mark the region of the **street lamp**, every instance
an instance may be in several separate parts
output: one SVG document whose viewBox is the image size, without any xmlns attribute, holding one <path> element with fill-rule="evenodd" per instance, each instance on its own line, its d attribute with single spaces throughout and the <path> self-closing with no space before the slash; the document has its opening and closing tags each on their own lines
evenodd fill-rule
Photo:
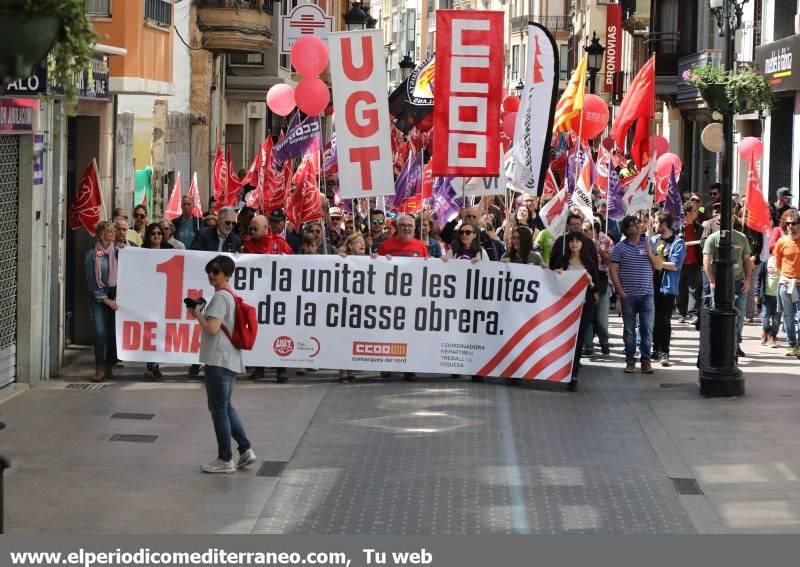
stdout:
<svg viewBox="0 0 800 567">
<path fill-rule="evenodd" d="M 350 10 L 343 15 L 347 31 L 364 30 L 370 20 L 370 16 L 362 7 L 362 2 L 352 2 Z"/>
<path fill-rule="evenodd" d="M 515 86 L 515 90 L 517 91 L 517 96 L 521 96 L 522 93 L 524 89 L 524 84 L 521 78 Z"/>
<path fill-rule="evenodd" d="M 701 394 L 706 397 L 719 397 L 742 396 L 745 392 L 745 380 L 736 360 L 737 340 L 737 310 L 734 305 L 735 291 L 733 273 L 732 208 L 733 132 L 733 112 L 726 110 L 722 112 L 724 145 L 721 168 L 722 174 L 720 195 L 721 199 L 720 216 L 720 238 L 718 252 L 718 259 L 715 263 L 715 274 L 714 307 L 709 310 L 709 331 L 705 336 L 714 338 L 714 348 L 709 344 L 701 344 L 701 348 L 708 349 L 708 364 L 700 369 L 700 384 Z M 734 32 L 741 25 L 742 7 L 748 0 L 707 0 L 708 9 L 714 14 L 720 34 L 723 38 L 724 68 L 732 71 L 734 63 Z"/>
<path fill-rule="evenodd" d="M 593 31 L 592 38 L 589 46 L 585 46 L 584 49 L 588 56 L 587 61 L 587 66 L 590 76 L 590 93 L 594 95 L 596 88 L 596 76 L 602 65 L 602 60 L 605 49 L 599 42 L 595 31 Z"/>
<path fill-rule="evenodd" d="M 404 80 L 408 78 L 413 70 L 416 66 L 414 62 L 411 58 L 409 53 L 407 53 L 400 62 L 399 65 L 401 75 L 401 79 Z"/>
</svg>

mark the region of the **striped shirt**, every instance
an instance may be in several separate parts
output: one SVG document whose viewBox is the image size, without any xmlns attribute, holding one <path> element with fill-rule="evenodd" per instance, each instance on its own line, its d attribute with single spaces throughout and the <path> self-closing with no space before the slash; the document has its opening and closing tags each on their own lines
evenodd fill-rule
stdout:
<svg viewBox="0 0 800 567">
<path fill-rule="evenodd" d="M 633 245 L 625 238 L 615 245 L 611 253 L 611 262 L 618 265 L 619 279 L 627 296 L 638 296 L 653 295 L 653 268 L 645 245 L 647 238 L 642 234 L 638 246 Z"/>
</svg>

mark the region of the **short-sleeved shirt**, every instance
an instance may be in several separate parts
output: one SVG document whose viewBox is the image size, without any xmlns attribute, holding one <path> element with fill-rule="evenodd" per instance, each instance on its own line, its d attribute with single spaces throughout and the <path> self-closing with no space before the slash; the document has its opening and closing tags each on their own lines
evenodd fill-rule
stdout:
<svg viewBox="0 0 800 567">
<path fill-rule="evenodd" d="M 400 257 L 429 257 L 427 246 L 420 240 L 413 238 L 407 242 L 402 242 L 394 236 L 384 241 L 380 246 L 378 250 L 378 255 L 388 255 Z"/>
<path fill-rule="evenodd" d="M 203 331 L 201 338 L 199 353 L 199 362 L 207 365 L 222 367 L 240 373 L 245 371 L 241 351 L 235 347 L 222 329 L 217 334 L 211 335 Z M 205 310 L 205 316 L 209 318 L 213 317 L 221 320 L 223 325 L 229 332 L 233 331 L 235 320 L 235 301 L 232 294 L 227 291 L 216 291 Z"/>
<path fill-rule="evenodd" d="M 653 295 L 653 268 L 646 247 L 646 237 L 642 234 L 638 245 L 634 245 L 625 238 L 615 245 L 611 253 L 611 262 L 618 265 L 618 276 L 627 296 L 642 296 Z"/>
<path fill-rule="evenodd" d="M 732 231 L 732 243 L 733 245 L 732 258 L 734 262 L 733 269 L 734 280 L 740 280 L 744 278 L 743 257 L 752 255 L 749 241 L 743 233 L 736 231 Z M 719 243 L 722 233 L 718 231 L 711 234 L 704 243 L 703 254 L 712 256 L 714 264 L 718 261 L 718 255 Z"/>
<path fill-rule="evenodd" d="M 788 235 L 781 238 L 774 248 L 774 255 L 779 270 L 784 279 L 800 279 L 800 239 L 794 239 Z"/>
<path fill-rule="evenodd" d="M 177 230 L 175 237 L 184 244 L 187 248 L 191 246 L 197 231 L 194 220 L 194 219 L 178 223 Z"/>
<path fill-rule="evenodd" d="M 661 294 L 670 295 L 678 295 L 679 291 L 680 274 L 686 257 L 686 250 L 685 241 L 676 234 L 673 234 L 669 239 L 665 239 L 658 235 L 653 236 L 652 241 L 652 245 L 655 253 L 663 258 L 664 262 L 670 262 L 676 265 L 676 270 L 672 271 L 664 269 L 655 272 L 654 277 L 654 286 Z"/>
</svg>

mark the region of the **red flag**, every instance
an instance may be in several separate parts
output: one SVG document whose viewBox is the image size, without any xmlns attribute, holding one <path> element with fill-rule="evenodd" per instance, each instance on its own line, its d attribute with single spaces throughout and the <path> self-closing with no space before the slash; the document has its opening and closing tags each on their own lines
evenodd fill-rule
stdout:
<svg viewBox="0 0 800 567">
<path fill-rule="evenodd" d="M 249 193 L 247 197 L 247 206 L 255 209 L 263 213 L 264 211 L 264 205 L 267 199 L 269 170 L 271 169 L 272 159 L 272 139 L 269 135 L 259 148 L 257 176 L 256 188 Z"/>
<path fill-rule="evenodd" d="M 601 198 L 605 200 L 607 197 L 607 193 L 609 169 L 611 168 L 611 154 L 602 146 L 601 146 L 598 153 L 598 158 L 596 162 L 596 182 Z"/>
<path fill-rule="evenodd" d="M 70 209 L 70 225 L 73 230 L 78 230 L 82 225 L 90 234 L 95 235 L 95 227 L 101 219 L 102 198 L 100 188 L 99 178 L 95 161 L 93 159 L 88 166 L 73 198 Z"/>
<path fill-rule="evenodd" d="M 546 199 L 555 197 L 559 190 L 552 170 L 548 168 L 545 179 L 543 188 L 542 199 Z"/>
<path fill-rule="evenodd" d="M 218 146 L 213 168 L 214 197 L 217 202 L 215 208 L 216 213 L 222 206 L 235 206 L 238 202 L 238 197 L 241 187 L 241 183 L 232 171 L 230 156 L 226 159 L 224 158 L 220 147 Z"/>
<path fill-rule="evenodd" d="M 301 183 L 297 185 L 294 193 L 292 196 L 286 211 L 286 216 L 295 228 L 306 222 L 323 218 L 321 206 L 321 194 L 317 185 L 316 177 L 311 176 L 307 168 L 306 173 Z"/>
<path fill-rule="evenodd" d="M 269 178 L 267 184 L 267 192 L 265 195 L 264 214 L 269 214 L 276 209 L 285 209 L 289 198 L 291 186 L 292 173 L 291 168 L 291 162 L 287 160 L 281 170 L 277 170 L 274 161 L 271 162 L 269 170 Z"/>
<path fill-rule="evenodd" d="M 182 190 L 181 185 L 180 172 L 178 172 L 176 176 L 174 186 L 164 214 L 165 217 L 172 220 L 182 216 L 181 202 L 182 198 Z"/>
<path fill-rule="evenodd" d="M 144 192 L 143 190 L 143 195 L 140 205 L 145 207 L 146 209 L 148 205 L 147 200 L 147 189 L 145 188 Z"/>
<path fill-rule="evenodd" d="M 192 213 L 194 218 L 202 218 L 203 214 L 199 191 L 197 184 L 197 175 L 195 171 L 193 175 L 188 194 L 188 197 L 192 198 L 193 204 L 193 209 Z"/>
<path fill-rule="evenodd" d="M 434 182 L 432 172 L 432 164 L 429 162 L 423 169 L 422 192 L 422 198 L 427 199 L 432 198 L 433 194 L 433 188 Z"/>
<path fill-rule="evenodd" d="M 748 173 L 745 201 L 745 206 L 747 217 L 747 226 L 753 230 L 762 233 L 770 231 L 772 227 L 771 216 L 766 202 L 763 195 L 759 179 L 755 165 L 755 160 L 751 160 Z"/>
<path fill-rule="evenodd" d="M 655 85 L 655 54 L 639 71 L 628 89 L 611 130 L 611 136 L 615 139 L 617 146 L 621 148 L 625 146 L 625 139 L 631 126 L 636 122 L 636 135 L 631 151 L 634 160 L 641 169 L 649 160 L 649 154 L 644 149 L 649 140 L 649 120 L 654 117 Z"/>
</svg>

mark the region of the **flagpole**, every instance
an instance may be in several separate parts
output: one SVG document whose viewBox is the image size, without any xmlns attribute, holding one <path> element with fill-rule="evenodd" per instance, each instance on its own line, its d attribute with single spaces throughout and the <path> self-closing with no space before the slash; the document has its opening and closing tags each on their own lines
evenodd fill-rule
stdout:
<svg viewBox="0 0 800 567">
<path fill-rule="evenodd" d="M 93 158 L 93 163 L 97 177 L 98 187 L 103 215 L 104 220 L 108 219 L 103 196 L 102 186 L 100 181 L 99 168 L 97 163 L 96 158 Z"/>
</svg>

